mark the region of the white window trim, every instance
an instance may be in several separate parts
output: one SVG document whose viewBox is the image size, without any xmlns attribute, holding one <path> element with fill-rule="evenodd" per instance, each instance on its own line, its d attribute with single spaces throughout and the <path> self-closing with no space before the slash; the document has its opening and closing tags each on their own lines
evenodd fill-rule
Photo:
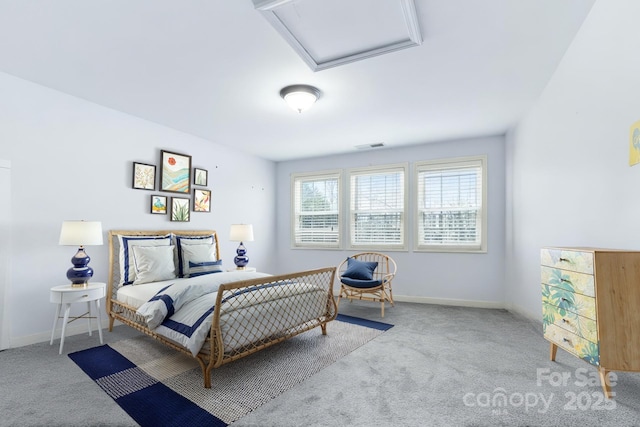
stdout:
<svg viewBox="0 0 640 427">
<path fill-rule="evenodd" d="M 347 249 L 357 250 L 394 251 L 408 251 L 408 226 L 409 222 L 408 217 L 409 209 L 408 205 L 409 195 L 408 181 L 409 176 L 408 172 L 409 168 L 408 163 L 390 164 L 392 165 L 373 166 L 348 169 L 345 181 L 347 200 L 345 211 L 346 230 Z M 400 245 L 387 245 L 353 244 L 352 239 L 352 225 L 351 221 L 352 213 L 352 207 L 351 177 L 355 175 L 377 173 L 383 173 L 389 171 L 397 171 L 401 169 L 404 175 L 403 184 L 403 193 L 404 191 L 403 203 L 404 207 L 403 212 L 403 224 L 402 228 L 403 238 L 403 243 Z"/>
<path fill-rule="evenodd" d="M 416 162 L 414 165 L 414 172 L 413 185 L 415 189 L 413 194 L 414 212 L 414 227 L 412 235 L 414 243 L 414 251 L 419 252 L 442 252 L 471 253 L 487 253 L 488 224 L 487 205 L 488 182 L 487 159 L 486 155 L 479 156 L 472 156 Z M 418 202 L 419 196 L 419 191 L 418 180 L 419 174 L 424 166 L 435 169 L 441 168 L 444 169 L 460 167 L 472 162 L 475 163 L 480 161 L 482 169 L 482 206 L 481 213 L 482 217 L 481 222 L 481 237 L 479 246 L 447 245 L 419 245 L 419 231 L 420 211 Z"/>
<path fill-rule="evenodd" d="M 343 209 L 342 207 L 343 193 L 342 177 L 343 173 L 342 169 L 321 171 L 298 173 L 291 173 L 290 194 L 291 199 L 290 240 L 291 249 L 322 249 L 341 250 L 343 243 Z M 325 179 L 337 178 L 338 200 L 338 223 L 338 238 L 337 242 L 333 244 L 321 243 L 310 243 L 298 244 L 296 241 L 296 207 L 295 184 L 298 179 L 312 178 L 320 180 Z"/>
</svg>

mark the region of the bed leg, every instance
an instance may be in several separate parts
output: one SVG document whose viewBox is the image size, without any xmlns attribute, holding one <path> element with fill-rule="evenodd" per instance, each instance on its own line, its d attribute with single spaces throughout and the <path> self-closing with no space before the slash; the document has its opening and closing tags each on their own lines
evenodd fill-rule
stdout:
<svg viewBox="0 0 640 427">
<path fill-rule="evenodd" d="M 113 316 L 109 315 L 109 329 L 108 327 L 109 332 L 112 332 L 113 329 L 114 321 L 115 320 Z"/>
<path fill-rule="evenodd" d="M 214 366 L 210 364 L 206 364 L 204 360 L 199 356 L 195 358 L 199 362 L 203 376 L 204 380 L 204 387 L 207 388 L 211 388 L 211 371 L 213 367 Z"/>
<path fill-rule="evenodd" d="M 319 326 L 321 326 L 322 335 L 327 335 L 327 324 L 325 323 L 323 323 Z"/>
</svg>

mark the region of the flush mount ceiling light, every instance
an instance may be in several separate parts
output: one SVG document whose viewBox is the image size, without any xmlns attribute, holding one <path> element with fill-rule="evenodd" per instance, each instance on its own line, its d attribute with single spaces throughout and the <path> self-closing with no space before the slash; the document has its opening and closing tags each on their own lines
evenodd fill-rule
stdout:
<svg viewBox="0 0 640 427">
<path fill-rule="evenodd" d="M 312 86 L 299 84 L 300 85 L 293 85 L 285 87 L 280 91 L 280 95 L 287 103 L 290 107 L 299 113 L 310 108 L 320 98 L 320 91 L 316 88 Z"/>
</svg>

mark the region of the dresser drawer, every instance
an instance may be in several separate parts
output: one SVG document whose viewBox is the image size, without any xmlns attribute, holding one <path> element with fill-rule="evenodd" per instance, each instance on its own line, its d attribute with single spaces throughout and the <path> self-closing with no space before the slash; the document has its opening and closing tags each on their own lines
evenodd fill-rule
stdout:
<svg viewBox="0 0 640 427">
<path fill-rule="evenodd" d="M 545 303 L 543 303 L 543 329 L 545 332 L 549 325 L 554 325 L 568 331 L 597 344 L 598 343 L 597 332 L 597 325 L 595 320 L 582 316 L 576 314 L 566 310 L 562 311 L 559 307 Z"/>
<path fill-rule="evenodd" d="M 572 292 L 558 287 L 542 284 L 542 302 L 549 304 L 593 320 L 596 320 L 596 311 L 595 298 Z"/>
<path fill-rule="evenodd" d="M 541 251 L 541 264 L 545 266 L 583 273 L 590 274 L 594 273 L 593 265 L 594 265 L 593 253 L 566 249 L 561 249 L 543 248 Z"/>
<path fill-rule="evenodd" d="M 558 346 L 588 362 L 596 366 L 600 365 L 599 348 L 598 344 L 594 343 L 568 331 L 556 325 L 552 324 L 548 325 L 544 333 L 545 338 Z"/>
<path fill-rule="evenodd" d="M 63 304 L 70 303 L 87 302 L 96 300 L 104 297 L 106 293 L 104 287 L 96 287 L 94 288 L 80 289 L 69 291 L 51 292 L 51 297 L 50 301 L 54 303 L 59 303 Z"/>
<path fill-rule="evenodd" d="M 594 297 L 595 295 L 594 276 L 589 274 L 574 272 L 551 267 L 541 266 L 541 276 L 542 284 L 546 284 L 573 292 L 582 294 L 587 296 Z"/>
</svg>

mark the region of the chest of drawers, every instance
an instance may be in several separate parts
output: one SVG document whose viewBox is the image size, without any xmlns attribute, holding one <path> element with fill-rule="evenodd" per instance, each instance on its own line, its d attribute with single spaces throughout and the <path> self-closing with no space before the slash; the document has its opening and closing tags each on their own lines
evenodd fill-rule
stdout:
<svg viewBox="0 0 640 427">
<path fill-rule="evenodd" d="M 550 358 L 554 361 L 559 347 L 597 367 L 605 396 L 612 397 L 607 374 L 611 371 L 640 371 L 640 251 L 631 251 L 585 248 L 542 248 L 541 253 L 541 281 L 544 337 L 550 342 Z"/>
</svg>

